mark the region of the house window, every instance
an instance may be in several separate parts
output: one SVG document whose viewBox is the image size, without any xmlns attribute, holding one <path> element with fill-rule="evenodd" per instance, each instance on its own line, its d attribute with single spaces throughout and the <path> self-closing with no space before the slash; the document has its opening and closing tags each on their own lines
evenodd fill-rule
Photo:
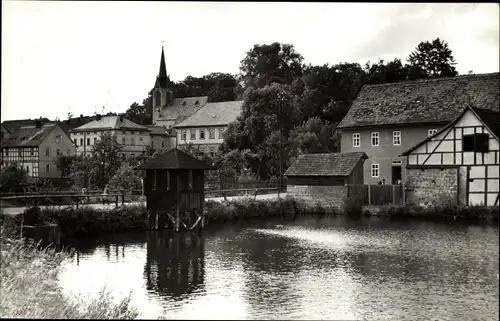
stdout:
<svg viewBox="0 0 500 321">
<path fill-rule="evenodd" d="M 142 142 L 143 141 L 143 137 L 141 137 L 143 136 L 139 137 L 139 140 Z"/>
<path fill-rule="evenodd" d="M 489 152 L 489 135 L 484 133 L 475 133 L 477 134 L 468 135 L 464 135 L 462 139 L 462 147 L 464 152 L 469 152 L 469 151 L 481 153 L 485 153 Z"/>
<path fill-rule="evenodd" d="M 33 166 L 33 171 L 32 176 L 34 177 L 38 177 L 38 166 L 36 165 Z"/>
<path fill-rule="evenodd" d="M 186 140 L 186 130 L 181 130 L 181 140 Z"/>
<path fill-rule="evenodd" d="M 26 167 L 26 171 L 29 175 L 29 165 L 27 165 Z"/>
<path fill-rule="evenodd" d="M 50 164 L 46 164 L 46 173 L 50 173 Z"/>
<path fill-rule="evenodd" d="M 223 139 L 224 129 L 225 128 L 219 128 L 219 139 Z"/>
<path fill-rule="evenodd" d="M 371 167 L 371 176 L 374 177 L 379 177 L 379 164 L 372 164 Z"/>
<path fill-rule="evenodd" d="M 50 156 L 50 148 L 46 148 L 45 153 L 46 156 Z"/>
<path fill-rule="evenodd" d="M 86 142 L 88 147 L 91 143 L 89 142 L 91 142 L 90 138 L 89 139 L 88 137 Z"/>
<path fill-rule="evenodd" d="M 196 138 L 196 131 L 195 129 L 191 129 L 190 132 L 190 138 L 191 140 L 195 140 Z"/>
<path fill-rule="evenodd" d="M 59 156 L 60 154 L 60 149 L 56 149 L 56 155 Z"/>
<path fill-rule="evenodd" d="M 130 155 L 131 158 L 134 158 L 135 156 L 134 152 L 133 154 L 132 152 Z"/>
<path fill-rule="evenodd" d="M 124 153 L 122 153 L 122 160 L 126 160 L 126 154 Z"/>
<path fill-rule="evenodd" d="M 209 146 L 209 151 L 211 156 L 213 157 L 215 153 L 215 149 L 212 145 L 210 148 Z"/>
<path fill-rule="evenodd" d="M 73 141 L 75 146 L 78 146 L 76 137 Z"/>
<path fill-rule="evenodd" d="M 379 146 L 379 133 L 377 132 L 372 132 L 371 135 L 371 142 L 372 146 Z"/>
<path fill-rule="evenodd" d="M 131 145 L 135 145 L 135 138 L 133 137 L 131 137 Z"/>
<path fill-rule="evenodd" d="M 215 129 L 213 128 L 209 128 L 209 139 L 215 139 Z"/>
<path fill-rule="evenodd" d="M 124 137 L 122 137 L 122 143 L 124 146 L 126 142 L 126 138 Z"/>
<path fill-rule="evenodd" d="M 94 137 L 93 141 L 94 145 L 97 143 L 97 137 Z"/>
<path fill-rule="evenodd" d="M 360 135 L 359 133 L 355 133 L 354 135 L 353 133 L 353 147 L 360 147 Z"/>
<path fill-rule="evenodd" d="M 200 139 L 205 139 L 205 130 L 204 129 L 200 129 Z"/>
<path fill-rule="evenodd" d="M 80 138 L 80 146 L 83 146 L 84 144 L 84 139 L 82 138 Z"/>
<path fill-rule="evenodd" d="M 399 131 L 393 131 L 393 145 L 401 145 L 401 132 Z"/>
<path fill-rule="evenodd" d="M 437 129 L 429 129 L 428 132 L 428 137 L 432 136 L 437 133 Z"/>
<path fill-rule="evenodd" d="M 59 144 L 60 142 L 61 144 L 61 135 L 57 135 L 55 138 L 55 142 Z"/>
</svg>

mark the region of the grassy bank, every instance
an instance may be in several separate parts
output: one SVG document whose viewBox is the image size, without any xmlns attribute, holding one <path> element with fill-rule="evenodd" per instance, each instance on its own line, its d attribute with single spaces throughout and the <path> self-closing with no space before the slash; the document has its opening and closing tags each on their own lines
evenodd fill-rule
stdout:
<svg viewBox="0 0 500 321">
<path fill-rule="evenodd" d="M 0 318 L 25 318 L 88 319 L 133 319 L 138 317 L 137 310 L 130 306 L 130 296 L 116 305 L 108 291 L 103 290 L 98 298 L 88 302 L 75 299 L 71 301 L 64 297 L 57 285 L 57 278 L 61 263 L 67 256 L 68 252 L 57 252 L 53 249 L 47 248 L 41 248 L 36 244 L 22 240 L 9 228 L 7 222 L 3 221 L 0 227 L 0 246 L 1 250 L 0 271 Z"/>
<path fill-rule="evenodd" d="M 411 205 L 402 206 L 390 205 L 385 206 L 367 206 L 363 207 L 363 216 L 380 216 L 395 219 L 416 218 L 425 220 L 436 221 L 445 221 L 449 222 L 454 221 L 478 223 L 498 224 L 499 215 L 499 211 L 498 207 L 477 206 L 434 206 L 426 207 Z"/>
</svg>

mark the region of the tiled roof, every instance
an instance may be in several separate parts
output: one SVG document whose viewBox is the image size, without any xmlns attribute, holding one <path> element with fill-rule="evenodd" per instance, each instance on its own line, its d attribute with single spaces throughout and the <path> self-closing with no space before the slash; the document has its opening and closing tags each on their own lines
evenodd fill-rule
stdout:
<svg viewBox="0 0 500 321">
<path fill-rule="evenodd" d="M 144 126 L 148 128 L 151 135 L 167 135 L 172 136 L 172 132 L 163 126 L 150 125 L 146 125 Z M 175 136 L 174 134 L 173 136 Z"/>
<path fill-rule="evenodd" d="M 175 127 L 187 127 L 210 126 L 214 126 L 227 125 L 232 122 L 236 120 L 237 117 L 241 115 L 243 101 L 228 101 L 226 102 L 208 103 L 188 118 L 182 122 L 176 125 Z"/>
<path fill-rule="evenodd" d="M 367 155 L 363 152 L 349 152 L 347 153 L 327 153 L 305 154 L 299 155 L 295 162 L 289 167 L 285 174 L 287 176 L 346 176 L 350 175 L 356 164 L 362 159 L 366 159 Z"/>
<path fill-rule="evenodd" d="M 176 98 L 168 105 L 161 108 L 159 120 L 174 120 L 176 124 L 181 122 L 193 114 L 198 110 L 207 104 L 208 96 L 201 96 L 199 97 L 194 97 Z"/>
<path fill-rule="evenodd" d="M 401 156 L 406 156 L 414 150 L 428 141 L 432 139 L 456 124 L 459 119 L 465 114 L 467 110 L 471 109 L 478 117 L 493 133 L 497 138 L 500 138 L 500 112 L 474 107 L 466 107 L 454 120 L 444 127 L 439 130 L 433 135 L 419 142 L 402 153 L 401 152 Z"/>
<path fill-rule="evenodd" d="M 32 147 L 40 145 L 47 136 L 51 131 L 57 124 L 53 123 L 43 124 L 39 129 L 34 126 L 22 127 L 15 132 L 11 134 L 6 138 L 2 142 L 2 147 Z"/>
<path fill-rule="evenodd" d="M 103 116 L 98 120 L 96 119 L 92 121 L 74 129 L 71 131 L 84 131 L 108 129 L 118 129 L 137 130 L 148 131 L 147 127 L 137 124 L 127 119 L 122 116 Z"/>
<path fill-rule="evenodd" d="M 343 120 L 339 124 L 338 128 L 402 124 L 450 122 L 468 105 L 473 105 L 485 109 L 499 110 L 500 90 L 499 73 L 483 74 L 431 79 L 385 84 L 364 86 Z"/>
<path fill-rule="evenodd" d="M 139 170 L 154 169 L 183 169 L 204 170 L 208 170 L 213 168 L 205 162 L 198 159 L 176 148 L 174 148 L 156 156 L 144 164 L 138 166 L 135 168 Z"/>
<path fill-rule="evenodd" d="M 10 120 L 2 122 L 2 123 L 7 129 L 10 133 L 13 133 L 22 127 L 33 126 L 35 126 L 36 121 L 41 121 L 42 123 L 46 123 L 50 122 L 50 120 L 46 118 L 41 118 L 39 119 L 30 119 Z"/>
<path fill-rule="evenodd" d="M 497 112 L 490 110 L 478 108 L 473 107 L 472 109 L 497 138 L 500 139 L 500 112 Z"/>
</svg>

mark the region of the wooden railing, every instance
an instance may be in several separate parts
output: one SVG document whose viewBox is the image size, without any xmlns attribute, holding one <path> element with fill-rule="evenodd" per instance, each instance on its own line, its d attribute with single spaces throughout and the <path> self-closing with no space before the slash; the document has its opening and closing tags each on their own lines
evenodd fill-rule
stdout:
<svg viewBox="0 0 500 321">
<path fill-rule="evenodd" d="M 49 194 L 27 195 L 6 196 L 0 197 L 0 201 L 5 202 L 23 200 L 31 201 L 31 206 L 35 206 L 39 205 L 48 199 L 60 198 L 62 200 L 69 200 L 71 205 L 75 205 L 77 209 L 81 203 L 83 206 L 85 199 L 88 204 L 91 198 L 106 198 L 109 202 L 109 198 L 115 198 L 115 206 L 118 208 L 120 196 L 122 206 L 125 202 L 125 193 L 114 193 L 102 194 L 104 193 L 96 194 L 87 194 L 67 193 L 65 194 Z"/>
<path fill-rule="evenodd" d="M 269 192 L 273 192 L 278 193 L 278 198 L 280 193 L 284 192 L 284 189 L 280 189 L 279 187 L 275 187 L 273 188 L 258 188 L 236 189 L 214 190 L 209 190 L 205 191 L 205 195 L 212 194 L 221 195 L 226 201 L 228 196 L 240 196 L 241 193 L 245 193 L 253 195 L 253 196 L 255 200 L 259 192 L 265 192 L 262 194 L 266 194 Z"/>
<path fill-rule="evenodd" d="M 400 205 L 404 203 L 403 186 L 401 185 L 364 185 L 358 184 L 356 185 L 348 185 L 348 197 L 352 197 L 360 201 L 364 205 L 380 205 L 391 204 Z"/>
</svg>

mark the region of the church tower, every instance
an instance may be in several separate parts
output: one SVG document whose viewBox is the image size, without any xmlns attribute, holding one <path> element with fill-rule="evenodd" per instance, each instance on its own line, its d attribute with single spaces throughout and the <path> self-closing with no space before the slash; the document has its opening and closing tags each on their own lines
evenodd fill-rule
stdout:
<svg viewBox="0 0 500 321">
<path fill-rule="evenodd" d="M 168 90 L 167 88 L 168 78 L 166 70 L 165 58 L 164 53 L 164 49 L 162 45 L 161 59 L 160 64 L 159 73 L 156 79 L 155 85 L 153 91 L 153 124 L 155 124 L 159 117 L 161 119 L 161 109 L 167 105 L 168 97 Z"/>
</svg>

